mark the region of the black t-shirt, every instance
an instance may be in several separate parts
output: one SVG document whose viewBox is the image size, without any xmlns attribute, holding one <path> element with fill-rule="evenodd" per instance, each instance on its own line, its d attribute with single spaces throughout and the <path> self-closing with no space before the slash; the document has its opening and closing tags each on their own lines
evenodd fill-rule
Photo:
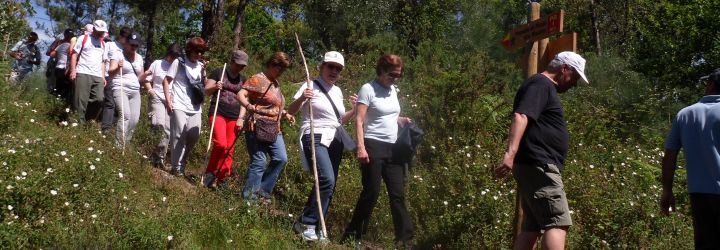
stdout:
<svg viewBox="0 0 720 250">
<path fill-rule="evenodd" d="M 564 118 L 563 111 L 554 83 L 548 78 L 541 74 L 536 74 L 527 80 L 518 91 L 514 101 L 513 112 L 524 114 L 528 117 L 528 124 L 519 146 L 515 161 L 524 164 L 548 163 L 555 164 L 562 168 L 568 150 L 569 136 Z"/>
<path fill-rule="evenodd" d="M 243 75 L 239 74 L 234 78 L 229 76 L 228 72 L 225 72 L 225 76 L 223 78 L 224 83 L 220 98 L 219 100 L 220 104 L 218 107 L 218 115 L 230 119 L 238 119 L 240 108 L 241 106 L 239 102 L 236 98 L 236 93 L 240 90 L 243 83 L 246 79 Z M 210 78 L 218 82 L 223 69 L 216 69 L 211 73 Z M 215 102 L 217 93 L 215 93 L 212 98 L 209 111 L 207 116 L 212 116 L 215 108 Z"/>
</svg>

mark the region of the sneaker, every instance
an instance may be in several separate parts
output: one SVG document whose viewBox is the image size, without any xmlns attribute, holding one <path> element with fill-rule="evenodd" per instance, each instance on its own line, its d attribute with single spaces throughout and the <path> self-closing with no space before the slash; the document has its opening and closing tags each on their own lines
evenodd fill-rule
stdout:
<svg viewBox="0 0 720 250">
<path fill-rule="evenodd" d="M 214 182 L 216 177 L 215 176 L 213 173 L 207 173 L 204 175 L 203 182 L 203 186 L 207 188 L 213 187 L 212 186 Z"/>
<path fill-rule="evenodd" d="M 306 224 L 305 229 L 301 235 L 304 241 L 316 241 L 319 239 L 315 229 L 317 228 L 313 225 L 307 225 Z"/>
</svg>

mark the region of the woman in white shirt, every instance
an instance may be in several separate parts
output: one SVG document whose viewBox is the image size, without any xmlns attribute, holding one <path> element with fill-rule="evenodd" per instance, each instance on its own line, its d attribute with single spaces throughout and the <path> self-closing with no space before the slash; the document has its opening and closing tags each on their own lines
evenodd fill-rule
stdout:
<svg viewBox="0 0 720 250">
<path fill-rule="evenodd" d="M 308 166 L 312 164 L 311 145 L 311 137 L 315 142 L 315 155 L 317 162 L 318 177 L 323 216 L 327 213 L 335 188 L 336 181 L 344 147 L 354 147 L 352 140 L 345 141 L 341 138 L 350 138 L 342 127 L 355 113 L 353 109 L 346 112 L 343 103 L 343 95 L 340 88 L 335 85 L 344 67 L 344 59 L 342 55 L 334 50 L 325 54 L 322 62 L 319 66 L 320 77 L 313 81 L 312 90 L 306 82 L 298 89 L 290 106 L 288 112 L 292 114 L 296 112 L 302 107 L 303 121 L 300 130 L 304 169 L 309 170 Z M 316 198 L 316 192 L 313 188 L 304 207 L 302 215 L 292 228 L 297 232 L 302 234 L 302 239 L 312 241 L 328 237 L 317 234 L 317 229 L 319 214 Z M 310 135 L 310 123 L 309 108 L 308 104 L 312 105 L 314 125 L 314 136 Z M 358 96 L 353 96 L 349 98 L 354 105 Z"/>
<path fill-rule="evenodd" d="M 178 58 L 171 65 L 163 82 L 163 90 L 166 102 L 166 106 L 169 113 L 171 113 L 171 126 L 170 139 L 172 168 L 170 172 L 177 176 L 184 176 L 184 172 L 188 157 L 199 138 L 202 120 L 201 113 L 202 103 L 204 99 L 204 86 L 202 73 L 204 66 L 202 59 L 202 54 L 209 49 L 206 43 L 201 37 L 193 37 L 187 43 L 185 48 L 186 56 Z"/>
<path fill-rule="evenodd" d="M 112 85 L 113 97 L 116 105 L 120 108 L 121 116 L 125 120 L 120 120 L 116 127 L 116 146 L 124 145 L 130 142 L 135 128 L 139 120 L 141 103 L 139 75 L 143 72 L 143 58 L 137 52 L 140 43 L 139 38 L 135 33 L 128 38 L 128 44 L 122 49 L 122 58 L 112 59 L 109 67 L 109 71 L 112 78 Z"/>
<path fill-rule="evenodd" d="M 57 62 L 54 70 L 55 78 L 55 92 L 68 104 L 70 104 L 71 93 L 72 83 L 67 75 L 68 57 L 68 52 L 70 48 L 71 39 L 75 36 L 71 29 L 66 29 L 63 34 L 63 39 L 57 46 L 52 48 L 48 54 L 48 56 L 56 58 Z"/>
<path fill-rule="evenodd" d="M 400 57 L 396 55 L 384 55 L 379 60 L 376 66 L 376 79 L 363 85 L 358 94 L 356 113 L 357 155 L 358 160 L 361 164 L 362 181 L 363 187 L 354 210 L 352 220 L 345 230 L 343 241 L 352 236 L 356 241 L 361 239 L 366 232 L 370 223 L 370 218 L 379 196 L 381 180 L 385 182 L 388 194 L 395 232 L 395 241 L 401 248 L 410 248 L 414 237 L 414 228 L 405 204 L 405 192 L 404 188 L 406 173 L 403 165 L 394 164 L 392 153 L 393 146 L 397 140 L 398 126 L 405 126 L 412 121 L 408 118 L 399 116 L 401 110 L 398 98 L 398 92 L 395 82 L 402 77 L 403 63 Z"/>
<path fill-rule="evenodd" d="M 161 139 L 151 156 L 154 167 L 163 169 L 167 152 L 170 134 L 170 114 L 168 110 L 163 88 L 163 82 L 171 65 L 181 54 L 181 48 L 178 44 L 173 44 L 168 47 L 164 59 L 156 60 L 150 65 L 149 69 L 142 74 L 140 78 L 144 87 L 148 91 L 149 105 L 149 118 L 152 129 L 157 133 L 162 133 Z"/>
</svg>

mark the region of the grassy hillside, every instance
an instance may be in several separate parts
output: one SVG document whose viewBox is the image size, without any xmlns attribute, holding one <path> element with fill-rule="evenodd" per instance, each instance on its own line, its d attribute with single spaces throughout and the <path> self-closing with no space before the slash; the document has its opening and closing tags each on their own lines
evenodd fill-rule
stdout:
<svg viewBox="0 0 720 250">
<path fill-rule="evenodd" d="M 228 190 L 211 192 L 183 179 L 172 177 L 152 167 L 146 158 L 157 138 L 149 131 L 145 105 L 133 143 L 123 152 L 113 146 L 113 139 L 99 134 L 97 125 L 74 126 L 74 117 L 58 99 L 44 93 L 44 78 L 35 76 L 22 86 L 10 86 L 0 79 L 0 189 L 0 243 L 7 248 L 256 249 L 314 248 L 319 246 L 302 242 L 291 230 L 291 225 L 301 211 L 313 179 L 300 168 L 296 127 L 286 126 L 286 140 L 290 160 L 278 183 L 273 204 L 269 206 L 248 205 L 237 195 L 244 181 L 248 159 L 243 140 L 238 141 L 233 183 Z M 406 76 L 401 84 L 403 109 L 427 131 L 426 142 L 421 146 L 417 165 L 408 176 L 408 206 L 416 224 L 417 242 L 420 248 L 455 249 L 504 249 L 510 244 L 515 192 L 513 180 L 494 180 L 490 173 L 502 155 L 513 93 L 521 81 L 514 65 L 495 61 L 480 53 L 466 64 L 440 63 L 429 49 L 408 64 Z M 590 58 L 588 68 L 593 85 L 583 86 L 562 96 L 571 132 L 571 147 L 565 170 L 563 174 L 575 225 L 571 228 L 568 243 L 571 249 L 609 248 L 692 249 L 692 228 L 682 168 L 677 179 L 678 213 L 671 217 L 659 216 L 658 208 L 661 143 L 667 119 L 657 114 L 660 106 L 671 111 L 681 104 L 669 107 L 660 90 L 647 90 L 642 84 L 646 79 L 627 70 L 623 62 L 606 58 Z M 340 172 L 336 194 L 327 220 L 331 238 L 335 242 L 348 222 L 361 187 L 357 164 L 352 154 L 346 153 Z M 391 248 L 393 236 L 387 196 L 382 193 L 366 244 L 375 248 Z M 356 66 L 349 66 L 341 83 L 346 94 L 354 92 L 372 73 L 373 59 L 349 58 Z M 197 176 L 204 170 L 203 162 L 208 130 L 206 126 L 192 155 L 188 171 Z M 299 82 L 303 76 L 297 68 L 286 72 L 284 83 Z M 282 88 L 288 97 L 296 90 L 297 85 L 285 84 Z M 258 66 L 253 64 L 245 73 L 257 72 Z M 329 249 L 350 247 L 330 244 Z M 5 73 L 8 65 L 3 63 L 0 69 Z M 459 69 L 442 65 L 464 65 Z"/>
</svg>

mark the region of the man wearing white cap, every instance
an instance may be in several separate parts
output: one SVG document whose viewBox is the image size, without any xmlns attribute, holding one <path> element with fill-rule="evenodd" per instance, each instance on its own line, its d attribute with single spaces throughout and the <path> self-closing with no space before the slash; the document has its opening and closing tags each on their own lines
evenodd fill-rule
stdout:
<svg viewBox="0 0 720 250">
<path fill-rule="evenodd" d="M 103 89 L 106 84 L 105 76 L 106 70 L 104 64 L 108 57 L 108 51 L 103 40 L 104 35 L 107 31 L 107 24 L 101 20 L 97 20 L 93 22 L 93 30 L 92 34 L 79 37 L 73 49 L 74 53 L 71 55 L 69 75 L 70 79 L 75 81 L 73 101 L 73 105 L 77 112 L 79 121 L 84 124 L 86 117 L 93 119 L 97 118 L 99 111 L 99 106 L 89 114 L 87 113 L 89 104 L 98 104 L 103 101 L 104 96 Z"/>
<path fill-rule="evenodd" d="M 291 115 L 302 109 L 302 125 L 300 129 L 303 168 L 307 171 L 312 161 L 310 139 L 315 140 L 315 150 L 320 191 L 320 197 L 323 215 L 327 214 L 334 191 L 340 163 L 342 156 L 343 148 L 353 148 L 354 144 L 341 125 L 345 123 L 355 114 L 354 106 L 352 110 L 346 111 L 343 105 L 343 95 L 340 88 L 336 84 L 344 67 L 344 58 L 339 52 L 331 51 L 325 54 L 322 62 L 318 67 L 321 75 L 312 82 L 312 90 L 306 82 L 298 89 L 288 110 Z M 324 241 L 326 236 L 318 235 L 316 228 L 319 223 L 319 211 L 316 200 L 314 188 L 309 196 L 299 221 L 294 224 L 293 228 L 297 233 L 301 233 L 304 240 L 314 241 L 319 239 Z M 310 135 L 310 120 L 309 105 L 313 105 L 314 135 Z M 354 105 L 356 101 L 358 96 L 354 95 L 349 98 Z"/>
<path fill-rule="evenodd" d="M 585 59 L 573 52 L 561 52 L 550 62 L 545 71 L 529 78 L 520 88 L 515 97 L 513 108 L 513 117 L 508 138 L 507 146 L 502 163 L 495 171 L 497 176 L 503 177 L 512 172 L 517 183 L 523 211 L 521 233 L 515 240 L 513 249 L 534 249 L 538 238 L 543 235 L 542 244 L 544 249 L 564 249 L 567 230 L 572 224 L 569 208 L 561 176 L 569 143 L 569 137 L 558 93 L 563 93 L 575 86 L 580 79 L 589 84 L 585 72 Z"/>
</svg>

